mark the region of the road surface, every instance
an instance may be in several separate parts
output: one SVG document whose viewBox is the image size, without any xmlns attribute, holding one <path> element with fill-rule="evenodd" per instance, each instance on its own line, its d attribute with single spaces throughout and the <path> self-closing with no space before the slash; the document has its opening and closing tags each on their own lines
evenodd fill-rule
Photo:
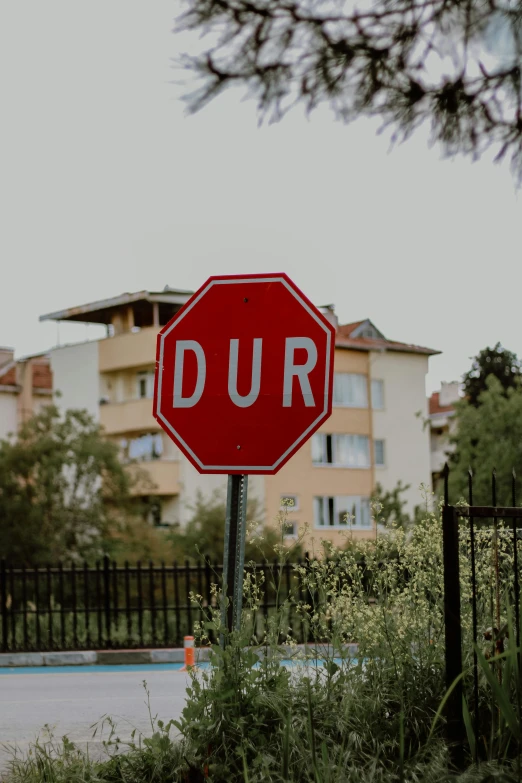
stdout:
<svg viewBox="0 0 522 783">
<path fill-rule="evenodd" d="M 98 736 L 93 740 L 91 726 L 105 715 L 112 715 L 118 726 L 118 735 L 122 740 L 129 739 L 134 727 L 148 736 L 152 733 L 143 682 L 147 683 L 152 714 L 166 721 L 180 716 L 185 702 L 185 691 L 190 677 L 177 666 L 157 664 L 153 666 L 69 667 L 52 668 L 43 667 L 38 670 L 24 671 L 19 669 L 0 675 L 0 770 L 5 770 L 10 751 L 4 747 L 17 745 L 21 753 L 27 752 L 28 746 L 39 733 L 41 739 L 48 737 L 48 731 L 43 728 L 46 724 L 51 728 L 55 737 L 60 738 L 66 734 L 70 740 L 85 748 L 87 742 L 94 753 L 101 752 L 101 740 Z M 107 739 L 107 729 L 102 737 Z"/>
</svg>

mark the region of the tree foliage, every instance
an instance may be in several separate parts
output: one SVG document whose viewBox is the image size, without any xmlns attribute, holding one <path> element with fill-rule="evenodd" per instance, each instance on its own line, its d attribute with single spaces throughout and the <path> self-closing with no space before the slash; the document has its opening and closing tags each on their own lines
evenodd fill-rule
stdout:
<svg viewBox="0 0 522 783">
<path fill-rule="evenodd" d="M 522 389 L 518 387 L 508 389 L 506 393 L 498 379 L 491 374 L 486 381 L 486 389 L 479 397 L 479 407 L 474 406 L 463 400 L 456 404 L 456 429 L 452 441 L 456 449 L 451 457 L 449 480 L 450 502 L 455 502 L 461 497 L 468 500 L 468 489 L 469 467 L 473 474 L 473 501 L 475 505 L 492 505 L 492 473 L 496 470 L 497 505 L 512 505 L 512 470 L 515 469 L 517 475 L 522 477 Z"/>
<path fill-rule="evenodd" d="M 479 405 L 479 397 L 487 388 L 487 378 L 492 375 L 496 377 L 505 391 L 510 388 L 514 387 L 520 382 L 521 376 L 520 362 L 516 354 L 504 349 L 498 341 L 494 348 L 487 347 L 475 357 L 471 368 L 463 377 L 465 397 L 474 406 Z"/>
<path fill-rule="evenodd" d="M 213 562 L 223 563 L 226 508 L 225 500 L 220 492 L 216 492 L 209 498 L 204 498 L 202 494 L 198 494 L 192 512 L 192 516 L 185 528 L 174 530 L 166 534 L 168 540 L 173 547 L 177 557 L 194 559 L 203 556 L 209 556 Z M 282 530 L 255 523 L 259 518 L 258 502 L 249 499 L 247 511 L 247 524 L 256 528 L 255 536 L 247 536 L 245 550 L 245 562 L 252 560 L 256 562 L 265 559 L 274 559 L 275 549 L 282 539 Z M 296 547 L 293 554 L 298 554 Z"/>
<path fill-rule="evenodd" d="M 22 426 L 16 440 L 0 440 L 0 554 L 13 563 L 40 564 L 65 558 L 98 556 L 106 551 L 111 537 L 137 509 L 139 503 L 131 497 L 132 479 L 121 463 L 117 446 L 103 438 L 99 427 L 85 410 L 68 410 L 63 417 L 54 405 L 46 407 Z"/>
<path fill-rule="evenodd" d="M 411 518 L 405 510 L 407 501 L 400 496 L 410 488 L 410 484 L 404 485 L 400 480 L 393 490 L 385 491 L 381 485 L 377 483 L 372 501 L 374 514 L 378 523 L 388 526 L 393 524 L 401 528 L 406 528 L 410 526 L 411 522 Z"/>
<path fill-rule="evenodd" d="M 201 52 L 185 56 L 182 62 L 200 77 L 200 85 L 189 97 L 190 108 L 197 110 L 232 84 L 245 87 L 257 100 L 260 113 L 277 119 L 298 102 L 309 111 L 326 102 L 337 117 L 348 122 L 360 116 L 377 116 L 394 129 L 393 140 L 406 138 L 425 121 L 431 122 L 432 140 L 441 142 L 447 154 L 463 153 L 477 157 L 493 144 L 499 160 L 510 152 L 513 169 L 522 172 L 522 100 L 520 71 L 522 44 L 522 5 L 511 0 L 365 0 L 359 5 L 343 0 L 218 0 L 186 0 L 186 10 L 179 20 L 179 29 L 210 34 L 211 43 Z"/>
</svg>

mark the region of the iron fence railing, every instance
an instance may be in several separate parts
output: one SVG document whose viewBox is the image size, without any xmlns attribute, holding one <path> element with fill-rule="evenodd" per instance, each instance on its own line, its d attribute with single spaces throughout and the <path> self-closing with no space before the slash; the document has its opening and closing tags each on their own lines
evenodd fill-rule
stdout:
<svg viewBox="0 0 522 783">
<path fill-rule="evenodd" d="M 216 590 L 211 587 L 222 582 L 222 565 L 207 560 L 195 564 L 190 562 L 167 564 L 140 563 L 119 565 L 106 558 L 92 566 L 79 564 L 38 567 L 14 567 L 0 560 L 0 652 L 15 652 L 183 646 L 183 636 L 193 632 L 195 621 L 206 622 L 206 612 L 212 607 L 217 608 Z M 297 641 L 307 641 L 308 633 L 297 611 L 297 605 L 304 595 L 298 572 L 292 563 L 266 563 L 246 567 L 246 571 L 254 569 L 263 582 L 262 601 L 255 618 L 257 632 L 261 636 L 267 619 L 279 604 L 290 595 L 294 596 L 288 607 L 288 625 Z M 191 592 L 200 596 L 201 609 L 190 600 Z"/>
<path fill-rule="evenodd" d="M 443 541 L 445 648 L 446 683 L 450 692 L 446 708 L 448 736 L 459 754 L 467 736 L 463 708 L 465 692 L 471 690 L 472 698 L 467 700 L 475 740 L 473 753 L 477 762 L 484 749 L 480 740 L 490 732 L 488 711 L 482 708 L 479 681 L 480 670 L 477 650 L 486 643 L 489 648 L 488 657 L 503 653 L 505 644 L 515 647 L 519 672 L 522 661 L 520 651 L 520 589 L 522 554 L 522 508 L 517 503 L 516 474 L 512 472 L 510 497 L 505 498 L 511 505 L 497 505 L 497 478 L 495 470 L 491 476 L 490 505 L 475 505 L 473 473 L 469 471 L 467 501 L 454 505 L 449 504 L 449 469 L 447 464 L 443 472 L 444 486 L 444 503 L 442 513 Z M 478 566 L 479 558 L 483 567 L 486 559 L 487 582 L 479 581 Z M 469 580 L 469 598 L 465 599 L 462 593 L 463 573 Z M 464 634 L 464 617 L 471 610 L 471 633 Z M 520 720 L 520 679 L 517 684 L 518 693 L 513 694 Z M 506 612 L 511 608 L 513 627 L 508 629 Z M 502 683 L 502 668 L 500 662 L 494 676 Z M 464 663 L 471 658 L 471 684 Z"/>
</svg>

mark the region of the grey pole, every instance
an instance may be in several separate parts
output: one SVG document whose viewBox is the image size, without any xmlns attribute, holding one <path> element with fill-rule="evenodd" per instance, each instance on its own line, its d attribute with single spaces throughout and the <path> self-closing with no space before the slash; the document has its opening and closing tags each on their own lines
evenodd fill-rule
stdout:
<svg viewBox="0 0 522 783">
<path fill-rule="evenodd" d="M 239 630 L 241 619 L 243 592 L 244 560 L 246 528 L 246 519 L 248 475 L 228 475 L 228 482 L 224 549 L 223 574 L 222 624 L 230 631 Z M 222 635 L 221 640 L 222 647 L 225 641 Z"/>
</svg>

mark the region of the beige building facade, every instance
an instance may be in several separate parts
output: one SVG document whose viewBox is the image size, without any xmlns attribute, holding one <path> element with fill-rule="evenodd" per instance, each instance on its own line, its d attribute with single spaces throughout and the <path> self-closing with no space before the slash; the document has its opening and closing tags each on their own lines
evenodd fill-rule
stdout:
<svg viewBox="0 0 522 783">
<path fill-rule="evenodd" d="M 288 508 L 286 533 L 289 539 L 308 529 L 305 545 L 310 550 L 323 538 L 342 545 L 347 535 L 364 538 L 375 534 L 369 504 L 377 482 L 385 489 L 393 489 L 399 480 L 411 485 L 407 499 L 409 510 L 421 502 L 419 486 L 430 482 L 430 433 L 422 426 L 427 414 L 425 383 L 429 356 L 437 352 L 425 348 L 390 341 L 368 320 L 338 327 L 332 307 L 323 311 L 337 325 L 334 386 L 334 406 L 332 415 L 275 476 L 251 476 L 248 495 L 256 498 L 266 523 L 276 520 L 283 506 Z M 199 492 L 207 498 L 215 491 L 225 492 L 226 476 L 200 475 L 161 429 L 152 415 L 156 342 L 158 332 L 188 299 L 191 293 L 168 288 L 161 292 L 144 291 L 45 315 L 42 319 L 82 321 L 107 325 L 106 339 L 55 348 L 50 352 L 55 390 L 60 391 L 59 406 L 87 408 L 104 428 L 107 436 L 119 443 L 124 460 L 143 463 L 155 485 L 154 493 L 159 500 L 155 522 L 186 525 Z"/>
<path fill-rule="evenodd" d="M 274 517 L 284 497 L 289 497 L 293 503 L 287 517 L 296 535 L 306 525 L 309 530 L 305 543 L 308 549 L 316 549 L 323 539 L 342 546 L 348 538 L 372 538 L 376 532 L 371 510 L 371 499 L 378 483 L 384 491 L 394 489 L 400 481 L 409 487 L 403 495 L 409 514 L 422 502 L 422 486 L 430 488 L 430 432 L 424 425 L 427 415 L 425 382 L 429 357 L 437 352 L 426 348 L 387 340 L 370 320 L 337 326 L 334 372 L 334 395 L 332 416 L 275 477 L 266 478 L 267 511 L 270 519 Z"/>
</svg>

